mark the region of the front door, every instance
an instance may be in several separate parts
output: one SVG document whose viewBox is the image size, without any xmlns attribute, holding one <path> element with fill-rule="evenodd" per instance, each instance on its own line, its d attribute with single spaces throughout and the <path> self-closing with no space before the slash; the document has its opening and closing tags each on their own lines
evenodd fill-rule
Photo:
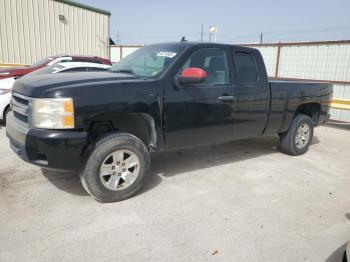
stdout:
<svg viewBox="0 0 350 262">
<path fill-rule="evenodd" d="M 232 69 L 229 63 L 229 51 L 223 48 L 202 48 L 193 52 L 188 59 L 179 69 L 177 74 L 181 74 L 182 70 L 189 68 L 200 68 L 206 71 L 208 75 L 204 83 L 187 85 L 179 88 L 174 84 L 167 86 L 165 92 L 165 142 L 166 148 L 172 148 L 214 143 L 223 141 L 232 140 L 234 128 L 234 108 L 233 91 L 234 87 L 231 75 Z"/>
</svg>

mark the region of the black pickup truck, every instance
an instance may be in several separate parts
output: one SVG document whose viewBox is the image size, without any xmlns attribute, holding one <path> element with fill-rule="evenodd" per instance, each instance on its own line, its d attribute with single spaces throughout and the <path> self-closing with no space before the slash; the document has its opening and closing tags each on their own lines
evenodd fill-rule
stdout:
<svg viewBox="0 0 350 262">
<path fill-rule="evenodd" d="M 12 104 L 12 111 L 9 115 L 7 133 L 12 149 L 24 160 L 48 169 L 69 170 L 79 170 L 82 184 L 86 190 L 99 201 L 110 202 L 128 198 L 138 191 L 150 165 L 150 152 L 269 135 L 279 134 L 281 151 L 291 155 L 300 155 L 307 151 L 312 139 L 314 126 L 325 124 L 329 116 L 329 104 L 332 97 L 332 85 L 327 83 L 269 81 L 262 57 L 258 50 L 240 46 L 209 43 L 180 42 L 151 45 L 141 48 L 114 65 L 110 72 L 80 73 L 66 73 L 54 75 L 38 75 L 17 80 L 13 87 Z"/>
</svg>

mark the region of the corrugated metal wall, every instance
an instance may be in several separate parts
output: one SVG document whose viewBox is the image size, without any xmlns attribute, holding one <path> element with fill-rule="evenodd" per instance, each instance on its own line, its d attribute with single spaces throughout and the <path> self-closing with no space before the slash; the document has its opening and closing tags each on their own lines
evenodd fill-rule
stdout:
<svg viewBox="0 0 350 262">
<path fill-rule="evenodd" d="M 325 80 L 340 81 L 350 81 L 350 43 L 347 44 L 343 43 L 334 43 L 330 44 L 323 44 L 301 45 L 281 46 L 279 73 L 278 77 L 296 78 L 309 79 Z"/>
<path fill-rule="evenodd" d="M 277 46 L 268 46 L 258 47 L 254 46 L 254 48 L 258 48 L 261 53 L 264 59 L 265 64 L 266 66 L 267 72 L 269 76 L 275 76 L 277 58 L 278 50 Z"/>
<path fill-rule="evenodd" d="M 53 0 L 0 0 L 0 63 L 9 63 L 30 64 L 40 59 L 51 55 L 62 54 L 70 54 L 93 55 L 109 58 L 109 16 L 104 14 L 74 6 L 61 2 Z M 59 20 L 59 15 L 64 15 L 64 20 Z"/>
<path fill-rule="evenodd" d="M 327 41 L 325 42 L 287 43 L 271 44 L 253 44 L 249 46 L 259 49 L 265 61 L 269 77 L 288 79 L 312 80 L 333 82 L 334 88 L 334 92 L 333 97 L 342 103 L 332 103 L 332 106 L 337 107 L 331 110 L 331 119 L 350 122 L 350 110 L 346 109 L 350 107 L 350 41 Z"/>
<path fill-rule="evenodd" d="M 110 59 L 112 63 L 118 62 L 120 60 L 126 56 L 137 50 L 139 48 L 143 46 L 133 46 L 115 45 L 111 45 L 110 48 Z"/>
</svg>

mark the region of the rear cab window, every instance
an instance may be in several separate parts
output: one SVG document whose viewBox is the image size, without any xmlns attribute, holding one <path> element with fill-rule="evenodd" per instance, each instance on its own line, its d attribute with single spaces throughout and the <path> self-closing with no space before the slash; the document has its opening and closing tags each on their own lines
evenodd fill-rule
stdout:
<svg viewBox="0 0 350 262">
<path fill-rule="evenodd" d="M 237 70 L 238 78 L 238 82 L 241 84 L 250 84 L 255 83 L 258 81 L 258 77 L 257 64 L 255 58 L 251 53 L 244 51 L 235 51 L 234 54 L 234 59 Z"/>
</svg>

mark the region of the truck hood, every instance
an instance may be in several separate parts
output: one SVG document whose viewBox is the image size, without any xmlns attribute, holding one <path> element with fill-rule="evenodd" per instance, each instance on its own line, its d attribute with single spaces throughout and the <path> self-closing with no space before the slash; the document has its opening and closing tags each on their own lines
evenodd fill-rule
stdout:
<svg viewBox="0 0 350 262">
<path fill-rule="evenodd" d="M 109 83 L 113 82 L 114 83 L 132 81 L 143 79 L 137 76 L 133 76 L 128 74 L 107 72 L 84 72 L 82 73 L 67 73 L 47 74 L 27 76 L 20 78 L 14 83 L 13 87 L 13 91 L 20 94 L 31 97 L 46 97 L 59 96 L 60 90 L 73 87 L 75 88 L 98 84 Z"/>
</svg>

